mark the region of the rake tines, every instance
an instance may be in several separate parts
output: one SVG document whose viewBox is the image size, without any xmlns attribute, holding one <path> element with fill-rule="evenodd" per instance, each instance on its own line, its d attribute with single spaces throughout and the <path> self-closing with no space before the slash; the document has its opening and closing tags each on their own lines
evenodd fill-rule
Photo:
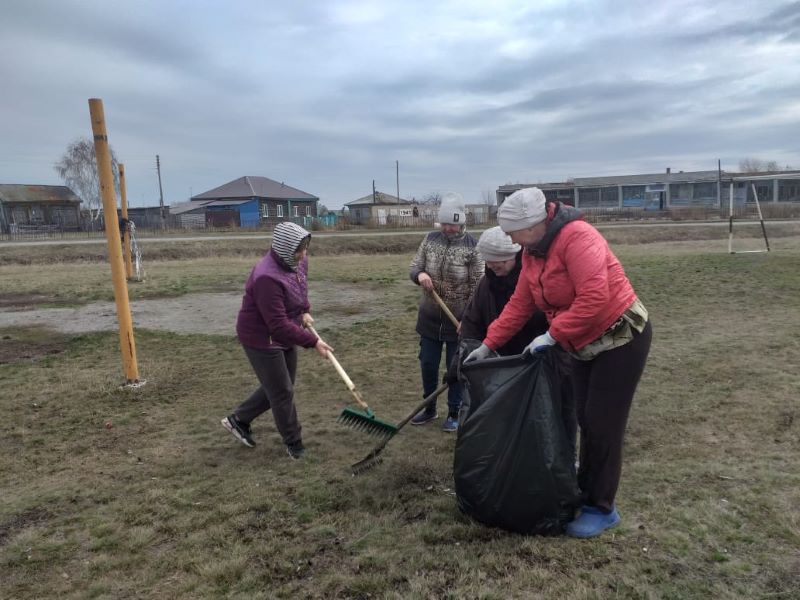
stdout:
<svg viewBox="0 0 800 600">
<path fill-rule="evenodd" d="M 387 440 L 372 450 L 366 457 L 351 465 L 351 471 L 353 476 L 359 475 L 364 472 L 382 463 L 383 459 L 381 453 L 386 445 Z"/>
<path fill-rule="evenodd" d="M 339 417 L 339 422 L 358 431 L 377 436 L 391 438 L 398 430 L 396 426 L 379 420 L 375 418 L 371 411 L 364 412 L 349 408 L 346 408 Z"/>
</svg>

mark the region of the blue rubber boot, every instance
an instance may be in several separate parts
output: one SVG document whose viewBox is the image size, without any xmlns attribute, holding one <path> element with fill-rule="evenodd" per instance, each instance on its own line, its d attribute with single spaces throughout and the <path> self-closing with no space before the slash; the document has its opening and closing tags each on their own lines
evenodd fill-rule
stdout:
<svg viewBox="0 0 800 600">
<path fill-rule="evenodd" d="M 607 529 L 614 527 L 620 523 L 620 516 L 615 507 L 609 514 L 596 507 L 585 505 L 581 509 L 581 514 L 575 519 L 567 525 L 566 534 L 571 537 L 582 538 L 590 538 L 598 536 Z"/>
</svg>

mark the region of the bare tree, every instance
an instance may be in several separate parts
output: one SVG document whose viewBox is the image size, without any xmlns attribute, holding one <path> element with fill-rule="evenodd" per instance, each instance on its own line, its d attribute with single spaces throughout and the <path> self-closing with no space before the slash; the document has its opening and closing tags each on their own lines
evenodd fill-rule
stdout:
<svg viewBox="0 0 800 600">
<path fill-rule="evenodd" d="M 488 190 L 483 190 L 482 195 L 483 203 L 489 206 L 496 204 L 496 192 L 490 189 Z"/>
<path fill-rule="evenodd" d="M 55 171 L 68 187 L 79 196 L 90 213 L 92 220 L 96 219 L 102 211 L 102 200 L 100 194 L 100 187 L 94 143 L 87 137 L 82 137 L 71 142 L 60 159 L 54 166 Z M 118 163 L 113 149 L 109 148 L 111 155 L 112 169 L 115 194 L 119 192 L 119 178 Z"/>
<path fill-rule="evenodd" d="M 425 195 L 420 202 L 421 204 L 440 205 L 442 196 L 440 192 L 432 192 Z"/>
<path fill-rule="evenodd" d="M 739 161 L 739 171 L 745 173 L 780 171 L 781 167 L 777 161 L 771 160 L 767 161 L 753 157 L 747 157 Z M 784 170 L 791 170 L 791 165 L 786 165 Z"/>
</svg>

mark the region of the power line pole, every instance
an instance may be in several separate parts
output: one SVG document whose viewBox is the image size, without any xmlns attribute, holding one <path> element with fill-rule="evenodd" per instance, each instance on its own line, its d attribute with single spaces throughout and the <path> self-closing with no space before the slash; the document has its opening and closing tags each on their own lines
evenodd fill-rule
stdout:
<svg viewBox="0 0 800 600">
<path fill-rule="evenodd" d="M 400 161 L 396 160 L 396 178 L 397 194 L 398 204 L 400 204 L 399 180 L 399 162 Z"/>
<path fill-rule="evenodd" d="M 165 217 L 164 210 L 163 191 L 161 179 L 160 160 L 159 155 L 156 155 L 156 159 L 158 179 L 159 186 L 160 200 L 160 214 L 161 226 L 162 230 L 165 229 Z"/>
</svg>

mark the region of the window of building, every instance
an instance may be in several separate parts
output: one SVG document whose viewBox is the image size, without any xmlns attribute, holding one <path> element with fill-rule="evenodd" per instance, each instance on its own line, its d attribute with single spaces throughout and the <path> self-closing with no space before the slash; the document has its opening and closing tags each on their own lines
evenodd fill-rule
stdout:
<svg viewBox="0 0 800 600">
<path fill-rule="evenodd" d="M 306 205 L 305 210 L 305 216 L 311 216 L 311 209 L 310 205 Z"/>
<path fill-rule="evenodd" d="M 293 208 L 293 215 L 294 217 L 298 217 L 299 215 L 299 208 L 296 204 Z"/>
<path fill-rule="evenodd" d="M 281 219 L 284 215 L 283 214 L 283 205 L 281 204 L 277 204 L 276 207 L 276 216 Z"/>
<path fill-rule="evenodd" d="M 601 188 L 600 206 L 608 208 L 618 207 L 619 203 L 619 190 L 617 186 L 611 187 Z"/>
<path fill-rule="evenodd" d="M 692 184 L 686 183 L 675 183 L 670 185 L 669 189 L 670 203 L 671 206 L 687 206 L 691 204 Z"/>
<path fill-rule="evenodd" d="M 44 214 L 42 209 L 38 207 L 34 206 L 35 207 L 31 207 L 30 214 L 30 219 L 31 223 L 44 223 Z"/>
<path fill-rule="evenodd" d="M 77 225 L 77 217 L 74 209 L 67 207 L 54 207 L 51 211 L 52 221 L 59 224 L 73 226 Z"/>
<path fill-rule="evenodd" d="M 708 205 L 715 204 L 717 200 L 717 183 L 712 182 L 693 183 L 692 204 L 699 205 Z"/>
<path fill-rule="evenodd" d="M 600 188 L 580 188 L 578 191 L 578 198 L 579 208 L 589 208 L 598 207 L 600 203 Z"/>
<path fill-rule="evenodd" d="M 778 185 L 778 201 L 783 202 L 800 202 L 800 180 L 779 180 Z"/>
<path fill-rule="evenodd" d="M 759 203 L 768 202 L 772 201 L 772 181 L 764 182 L 755 183 L 756 191 L 758 195 Z M 753 188 L 753 184 L 747 183 L 747 203 L 754 203 Z"/>
<path fill-rule="evenodd" d="M 261 218 L 268 218 L 269 216 L 269 207 L 267 203 L 265 202 L 260 205 L 260 214 Z"/>
<path fill-rule="evenodd" d="M 623 207 L 637 207 L 639 208 L 644 207 L 645 199 L 645 194 L 646 186 L 624 186 L 622 190 L 623 192 Z"/>
</svg>

